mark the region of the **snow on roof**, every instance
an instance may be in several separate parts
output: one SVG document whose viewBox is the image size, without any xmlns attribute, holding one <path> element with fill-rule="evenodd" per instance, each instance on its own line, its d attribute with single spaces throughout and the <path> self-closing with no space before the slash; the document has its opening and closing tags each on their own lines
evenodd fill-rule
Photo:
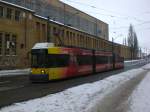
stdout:
<svg viewBox="0 0 150 112">
<path fill-rule="evenodd" d="M 46 49 L 50 47 L 54 47 L 54 43 L 36 43 L 33 47 L 32 49 Z"/>
<path fill-rule="evenodd" d="M 5 4 L 13 6 L 19 8 L 32 12 L 36 12 L 35 11 L 25 7 L 18 5 L 8 2 L 1 0 L 0 1 L 0 2 Z"/>
<path fill-rule="evenodd" d="M 51 22 L 53 22 L 60 25 L 65 25 L 63 23 L 56 21 L 55 21 L 51 19 L 49 19 L 50 23 Z M 34 14 L 35 16 L 40 18 L 43 19 L 48 20 L 48 19 L 49 18 L 47 18 L 36 14 Z"/>
</svg>

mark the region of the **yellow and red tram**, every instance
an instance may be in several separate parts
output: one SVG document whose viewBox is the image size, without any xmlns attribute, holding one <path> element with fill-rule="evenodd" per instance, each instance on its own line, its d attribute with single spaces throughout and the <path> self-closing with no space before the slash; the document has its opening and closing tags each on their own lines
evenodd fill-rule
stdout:
<svg viewBox="0 0 150 112">
<path fill-rule="evenodd" d="M 124 62 L 123 58 L 116 55 L 111 52 L 107 52 L 95 50 L 86 49 L 82 48 L 72 47 L 58 47 L 51 43 L 37 43 L 32 49 L 31 53 L 32 55 L 32 67 L 31 65 L 32 70 L 31 72 L 30 79 L 33 81 L 45 81 L 62 79 L 78 76 L 90 74 L 98 72 L 106 71 L 116 69 L 123 68 L 124 64 L 123 62 Z"/>
</svg>

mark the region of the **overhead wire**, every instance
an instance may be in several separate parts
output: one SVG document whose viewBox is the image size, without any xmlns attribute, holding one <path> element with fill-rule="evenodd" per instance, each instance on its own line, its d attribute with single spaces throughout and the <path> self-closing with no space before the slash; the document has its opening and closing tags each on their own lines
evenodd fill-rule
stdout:
<svg viewBox="0 0 150 112">
<path fill-rule="evenodd" d="M 95 6 L 94 5 L 86 4 L 87 3 L 77 2 L 77 1 L 73 1 L 73 0 L 64 0 L 72 3 L 75 3 L 75 4 L 82 5 L 82 6 L 87 6 L 96 9 L 102 10 L 106 12 L 109 12 L 109 13 L 114 13 L 110 15 L 110 14 L 101 14 L 106 16 L 109 16 L 109 17 L 116 17 L 117 18 L 127 19 L 128 18 L 128 19 L 133 19 L 133 20 L 136 20 L 137 22 L 141 22 L 145 20 L 142 20 L 136 17 L 133 17 L 113 11 L 107 10 L 103 8 L 100 8 Z M 146 12 L 146 13 L 150 13 L 150 12 Z M 92 13 L 95 13 L 95 12 L 92 12 Z M 100 15 L 101 13 L 99 13 Z M 113 14 L 115 14 L 114 16 Z M 98 14 L 98 13 L 97 14 Z M 117 16 L 116 16 L 117 15 Z"/>
<path fill-rule="evenodd" d="M 62 1 L 67 1 L 73 3 L 84 6 L 88 6 L 88 7 L 104 11 L 112 14 L 106 14 L 98 12 L 88 11 L 85 12 L 89 13 L 100 14 L 101 15 L 113 18 L 118 18 L 122 20 L 128 20 L 126 19 L 130 20 L 131 20 L 131 19 L 136 21 L 137 22 L 139 23 L 137 24 L 133 25 L 137 27 L 142 25 L 149 24 L 150 22 L 150 21 L 148 21 L 142 20 L 136 17 L 132 16 L 133 17 L 123 14 L 113 11 L 108 10 L 103 8 L 96 7 L 96 6 L 85 3 L 75 1 L 71 0 L 64 0 Z M 130 27 L 128 26 L 121 26 L 119 27 L 111 27 L 112 30 L 122 29 L 126 29 Z M 148 12 L 139 13 L 140 15 L 145 14 L 150 14 L 149 10 Z"/>
</svg>

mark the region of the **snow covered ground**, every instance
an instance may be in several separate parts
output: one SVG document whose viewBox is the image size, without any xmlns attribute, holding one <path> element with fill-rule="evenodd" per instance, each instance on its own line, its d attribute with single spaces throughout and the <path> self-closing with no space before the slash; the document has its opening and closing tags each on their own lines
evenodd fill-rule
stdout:
<svg viewBox="0 0 150 112">
<path fill-rule="evenodd" d="M 0 77 L 6 76 L 19 75 L 28 75 L 30 73 L 30 69 L 19 69 L 17 70 L 1 70 L 0 73 Z"/>
<path fill-rule="evenodd" d="M 141 68 L 132 70 L 113 76 L 107 78 L 93 83 L 90 83 L 82 85 L 72 88 L 66 90 L 62 92 L 50 95 L 40 98 L 23 102 L 13 104 L 13 105 L 7 107 L 1 108 L 0 112 L 150 112 L 150 95 L 149 97 L 150 89 L 149 83 L 150 81 L 150 64 Z"/>
<path fill-rule="evenodd" d="M 128 112 L 150 112 L 150 93 L 149 95 L 150 91 L 150 72 L 148 72 L 146 76 L 142 81 L 133 92 L 131 96 L 128 98 L 128 102 L 130 103 L 130 107 Z M 150 70 L 150 67 L 149 66 L 145 66 L 144 69 L 146 69 Z"/>
<path fill-rule="evenodd" d="M 141 63 L 145 64 L 150 62 L 150 59 L 149 58 L 145 58 L 145 59 L 134 60 L 124 61 L 124 63 L 125 67 L 129 67 L 134 65 L 143 64 Z"/>
</svg>

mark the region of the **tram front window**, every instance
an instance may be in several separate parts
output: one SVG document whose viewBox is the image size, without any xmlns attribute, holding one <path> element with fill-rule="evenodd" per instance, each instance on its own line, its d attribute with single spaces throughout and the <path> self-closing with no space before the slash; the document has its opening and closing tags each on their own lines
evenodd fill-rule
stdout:
<svg viewBox="0 0 150 112">
<path fill-rule="evenodd" d="M 64 67 L 68 66 L 69 64 L 69 55 L 61 54 L 50 54 L 46 55 L 40 54 L 32 54 L 32 67 L 36 67 L 45 68 L 43 67 L 49 68 Z"/>
<path fill-rule="evenodd" d="M 32 67 L 45 67 L 46 66 L 45 61 L 45 55 L 39 54 L 32 54 Z"/>
</svg>

